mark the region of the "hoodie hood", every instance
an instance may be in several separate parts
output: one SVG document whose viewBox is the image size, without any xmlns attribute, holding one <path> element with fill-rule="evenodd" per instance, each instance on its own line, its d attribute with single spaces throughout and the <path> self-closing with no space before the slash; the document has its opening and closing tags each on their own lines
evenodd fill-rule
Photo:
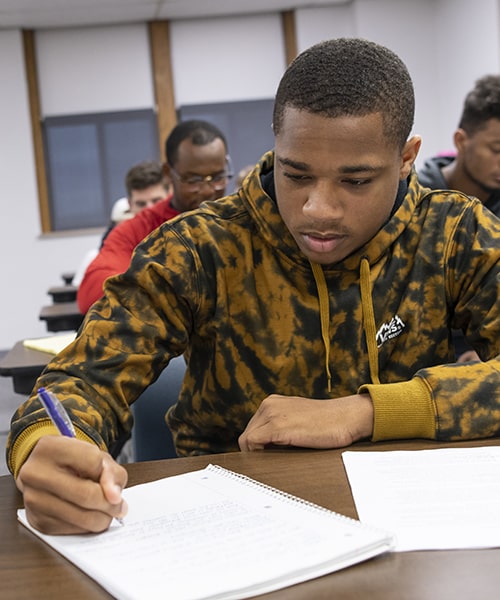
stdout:
<svg viewBox="0 0 500 600">
<path fill-rule="evenodd" d="M 316 284 L 318 297 L 321 335 L 325 351 L 324 358 L 328 392 L 331 392 L 330 350 L 331 348 L 329 291 L 325 275 L 341 271 L 355 271 L 359 276 L 362 316 L 362 322 L 367 350 L 371 383 L 380 384 L 378 352 L 376 337 L 377 332 L 372 299 L 372 285 L 371 264 L 377 263 L 408 225 L 414 212 L 419 194 L 415 171 L 411 175 L 408 181 L 401 181 L 390 218 L 378 233 L 366 244 L 339 263 L 325 266 L 310 262 L 299 250 L 294 239 L 281 218 L 275 198 L 273 171 L 274 152 L 268 152 L 260 161 L 240 193 L 245 206 L 256 222 L 262 236 L 278 251 L 311 270 Z"/>
<path fill-rule="evenodd" d="M 264 155 L 244 184 L 239 193 L 242 201 L 255 223 L 261 236 L 277 251 L 284 254 L 298 264 L 305 266 L 309 265 L 308 259 L 303 255 L 281 217 L 275 200 L 273 176 L 274 154 L 271 150 Z M 377 234 L 363 246 L 339 263 L 324 266 L 325 272 L 332 272 L 342 270 L 351 270 L 358 271 L 362 256 L 366 258 L 371 265 L 377 262 L 380 258 L 408 226 L 420 195 L 420 188 L 414 170 L 407 181 L 401 183 L 395 202 L 395 209 L 387 222 Z"/>
</svg>

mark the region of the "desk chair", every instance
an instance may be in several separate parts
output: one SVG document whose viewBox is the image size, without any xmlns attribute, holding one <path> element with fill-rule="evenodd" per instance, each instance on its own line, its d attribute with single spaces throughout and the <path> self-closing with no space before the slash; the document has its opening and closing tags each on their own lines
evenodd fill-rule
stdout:
<svg viewBox="0 0 500 600">
<path fill-rule="evenodd" d="M 135 461 L 145 461 L 177 457 L 171 433 L 165 422 L 165 412 L 177 401 L 186 368 L 184 357 L 180 356 L 173 359 L 155 382 L 145 390 L 132 406 L 132 412 L 134 416 L 134 426 L 132 432 L 132 439 Z"/>
</svg>

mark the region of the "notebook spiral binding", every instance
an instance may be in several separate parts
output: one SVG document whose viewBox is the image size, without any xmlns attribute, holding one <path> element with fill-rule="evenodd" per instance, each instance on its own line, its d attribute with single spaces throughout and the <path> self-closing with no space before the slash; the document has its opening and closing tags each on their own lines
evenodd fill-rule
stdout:
<svg viewBox="0 0 500 600">
<path fill-rule="evenodd" d="M 370 527 L 353 518 L 341 514 L 319 505 L 307 500 L 298 497 L 253 479 L 247 476 L 224 468 L 217 465 L 212 464 L 208 465 L 207 470 L 215 472 L 226 477 L 238 479 L 242 484 L 256 486 L 265 491 L 268 495 L 283 498 L 290 502 L 299 504 L 312 511 L 320 511 L 338 520 L 349 522 L 365 529 Z"/>
</svg>

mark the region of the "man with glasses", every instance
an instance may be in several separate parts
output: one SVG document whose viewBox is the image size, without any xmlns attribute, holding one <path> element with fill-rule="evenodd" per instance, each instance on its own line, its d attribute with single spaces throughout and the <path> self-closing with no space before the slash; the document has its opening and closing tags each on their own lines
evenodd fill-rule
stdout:
<svg viewBox="0 0 500 600">
<path fill-rule="evenodd" d="M 230 159 L 224 134 L 213 124 L 200 120 L 188 120 L 177 125 L 168 136 L 165 147 L 166 161 L 163 167 L 164 174 L 172 183 L 173 192 L 167 197 L 148 209 L 141 211 L 137 216 L 118 225 L 107 236 L 98 254 L 88 267 L 78 289 L 77 300 L 80 311 L 85 314 L 92 304 L 102 296 L 104 282 L 108 277 L 124 272 L 128 267 L 133 251 L 138 243 L 164 222 L 184 212 L 197 208 L 202 202 L 219 199 L 225 194 L 226 186 L 232 175 Z"/>
</svg>

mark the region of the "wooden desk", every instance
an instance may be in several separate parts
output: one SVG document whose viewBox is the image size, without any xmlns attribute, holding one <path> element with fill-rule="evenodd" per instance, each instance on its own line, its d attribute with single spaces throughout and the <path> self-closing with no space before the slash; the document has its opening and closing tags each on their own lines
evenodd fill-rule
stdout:
<svg viewBox="0 0 500 600">
<path fill-rule="evenodd" d="M 23 341 L 19 341 L 14 346 L 0 361 L 0 376 L 12 376 L 14 392 L 21 394 L 29 395 L 34 387 L 37 378 L 49 361 L 53 358 L 52 354 L 47 353 L 27 348 L 23 345 Z"/>
<path fill-rule="evenodd" d="M 73 301 L 74 302 L 59 302 L 42 307 L 39 317 L 40 320 L 46 321 L 47 330 L 53 332 L 77 330 L 84 318 L 78 309 L 77 302 Z"/>
<path fill-rule="evenodd" d="M 368 598 L 372 600 L 444 600 L 497 599 L 500 592 L 500 549 L 479 550 L 425 551 L 386 554 L 371 560 L 311 581 L 258 597 L 262 600 L 358 600 Z M 138 463 L 127 465 L 130 485 L 202 468 L 211 462 L 233 470 L 352 517 L 357 516 L 341 459 L 341 450 L 323 451 L 301 450 L 270 450 L 256 453 L 237 453 Z M 0 587 L 2 600 L 12 600 L 20 598 L 90 600 L 111 598 L 103 589 L 19 524 L 16 520 L 16 509 L 20 507 L 22 500 L 10 475 L 0 478 Z M 416 449 L 459 446 L 499 445 L 500 439 L 481 442 L 454 444 L 439 444 L 428 442 L 379 443 L 375 445 L 367 443 L 356 444 L 351 450 L 379 450 Z"/>
<path fill-rule="evenodd" d="M 78 288 L 72 285 L 65 285 L 63 286 L 53 286 L 49 289 L 47 293 L 51 296 L 54 303 L 67 302 L 72 302 L 76 301 Z"/>
</svg>

